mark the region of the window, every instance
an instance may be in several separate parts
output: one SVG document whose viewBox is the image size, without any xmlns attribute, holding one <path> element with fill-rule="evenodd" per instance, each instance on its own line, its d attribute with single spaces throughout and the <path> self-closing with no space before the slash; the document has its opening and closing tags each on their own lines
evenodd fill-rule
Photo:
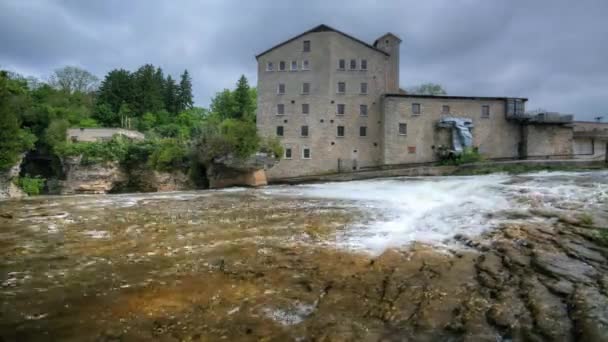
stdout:
<svg viewBox="0 0 608 342">
<path fill-rule="evenodd" d="M 303 42 L 303 52 L 310 52 L 311 50 L 311 44 L 310 40 L 306 40 L 304 41 Z"/>
<path fill-rule="evenodd" d="M 285 71 L 286 69 L 286 65 L 285 61 L 280 61 L 279 64 L 279 71 Z"/>
<path fill-rule="evenodd" d="M 344 115 L 345 113 L 345 104 L 337 104 L 337 112 L 335 112 L 339 115 Z"/>
<path fill-rule="evenodd" d="M 274 66 L 273 63 L 274 62 L 267 62 L 266 72 L 267 71 L 273 71 Z"/>
<path fill-rule="evenodd" d="M 346 83 L 344 82 L 338 82 L 337 88 L 337 92 L 341 94 L 344 94 L 346 90 Z"/>
<path fill-rule="evenodd" d="M 367 128 L 366 126 L 362 126 L 360 127 L 360 131 L 359 133 L 360 137 L 365 137 L 367 136 L 366 132 L 367 134 Z"/>
<path fill-rule="evenodd" d="M 360 93 L 363 94 L 367 94 L 368 89 L 367 87 L 367 83 L 363 82 L 365 83 L 361 83 L 360 88 Z"/>
<path fill-rule="evenodd" d="M 288 147 L 285 148 L 285 153 L 284 158 L 287 159 L 292 159 L 292 148 Z"/>
<path fill-rule="evenodd" d="M 421 114 L 421 110 L 420 105 L 419 103 L 413 103 L 412 106 L 412 112 L 414 115 L 418 115 Z"/>
<path fill-rule="evenodd" d="M 450 107 L 447 105 L 443 105 L 442 108 L 442 114 L 449 114 L 450 112 Z"/>
<path fill-rule="evenodd" d="M 311 152 L 309 147 L 304 146 L 302 149 L 302 159 L 310 159 L 311 157 Z"/>
<path fill-rule="evenodd" d="M 302 63 L 302 70 L 310 70 L 310 65 L 308 60 L 303 60 Z"/>
<path fill-rule="evenodd" d="M 490 106 L 488 105 L 482 105 L 482 117 L 485 118 L 489 118 L 490 114 Z"/>
<path fill-rule="evenodd" d="M 309 94 L 310 92 L 310 83 L 303 83 L 302 86 L 302 93 L 305 94 Z"/>
<path fill-rule="evenodd" d="M 367 110 L 368 109 L 367 105 L 363 104 L 361 104 L 360 107 L 360 115 L 362 116 L 366 116 L 368 115 Z"/>
<path fill-rule="evenodd" d="M 343 126 L 337 126 L 337 137 L 344 137 L 345 135 L 345 127 Z"/>
<path fill-rule="evenodd" d="M 399 123 L 399 135 L 407 135 L 407 124 L 405 123 Z"/>
<path fill-rule="evenodd" d="M 363 59 L 362 59 L 360 63 L 360 69 L 363 70 L 367 70 L 367 60 Z"/>
<path fill-rule="evenodd" d="M 285 108 L 284 104 L 277 104 L 277 115 L 284 115 L 284 110 Z"/>
<path fill-rule="evenodd" d="M 309 105 L 308 103 L 304 103 L 301 105 L 302 109 L 302 114 L 309 114 Z"/>
<path fill-rule="evenodd" d="M 297 71 L 298 66 L 297 61 L 291 61 L 291 71 Z"/>
<path fill-rule="evenodd" d="M 277 126 L 276 129 L 276 135 L 278 136 L 282 136 L 280 137 L 284 136 L 284 127 L 282 126 Z"/>
<path fill-rule="evenodd" d="M 309 127 L 306 125 L 302 126 L 301 127 L 301 136 L 304 137 L 308 137 L 309 133 Z"/>
<path fill-rule="evenodd" d="M 277 93 L 280 94 L 285 94 L 285 84 L 281 83 L 279 85 L 278 83 Z"/>
<path fill-rule="evenodd" d="M 338 69 L 341 70 L 345 70 L 345 61 L 344 59 L 340 59 L 338 62 Z"/>
<path fill-rule="evenodd" d="M 351 59 L 349 65 L 350 70 L 355 70 L 357 66 L 357 61 L 355 59 Z"/>
</svg>

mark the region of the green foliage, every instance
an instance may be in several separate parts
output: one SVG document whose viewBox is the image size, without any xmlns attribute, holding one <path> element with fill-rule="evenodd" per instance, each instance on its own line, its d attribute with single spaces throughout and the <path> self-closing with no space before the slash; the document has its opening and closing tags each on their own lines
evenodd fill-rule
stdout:
<svg viewBox="0 0 608 342">
<path fill-rule="evenodd" d="M 148 165 L 156 170 L 163 171 L 169 171 L 173 169 L 186 168 L 188 164 L 187 159 L 187 150 L 184 144 L 176 139 L 162 139 L 155 147 L 148 160 Z"/>
<path fill-rule="evenodd" d="M 410 88 L 406 91 L 410 94 L 421 95 L 432 95 L 434 96 L 447 95 L 447 93 L 441 85 L 433 83 L 423 83 L 423 84 Z"/>
<path fill-rule="evenodd" d="M 34 177 L 24 176 L 26 177 L 20 177 L 17 181 L 18 186 L 27 194 L 30 196 L 35 196 L 40 194 L 44 186 L 46 179 L 42 178 L 38 176 Z"/>
<path fill-rule="evenodd" d="M 72 66 L 67 66 L 55 70 L 53 74 L 50 78 L 49 84 L 56 89 L 70 94 L 75 92 L 86 93 L 94 90 L 97 86 L 98 78 L 86 70 Z"/>
<path fill-rule="evenodd" d="M 184 70 L 183 75 L 182 73 L 178 92 L 177 90 L 178 96 L 177 103 L 178 107 L 177 108 L 177 112 L 182 112 L 180 111 L 191 109 L 193 106 L 193 102 L 192 83 L 191 79 L 187 70 Z"/>
<path fill-rule="evenodd" d="M 260 148 L 259 147 L 260 152 L 270 153 L 270 154 L 274 155 L 274 157 L 278 159 L 282 158 L 283 154 L 284 154 L 284 150 L 282 145 L 278 138 L 274 137 L 269 137 L 261 139 Z"/>
<path fill-rule="evenodd" d="M 211 112 L 221 119 L 235 118 L 238 107 L 232 93 L 229 89 L 225 89 L 221 92 L 217 93 L 215 97 L 212 99 L 210 108 Z"/>
<path fill-rule="evenodd" d="M 235 112 L 233 118 L 249 120 L 254 116 L 255 107 L 251 97 L 250 90 L 247 80 L 243 74 L 237 83 L 237 86 L 233 94 L 234 100 L 236 105 Z"/>
<path fill-rule="evenodd" d="M 257 97 L 257 89 L 249 87 L 247 79 L 243 76 L 241 76 L 234 91 L 227 89 L 225 89 L 217 94 L 212 100 L 210 108 L 211 112 L 223 120 L 226 119 L 236 119 L 255 122 L 255 116 Z"/>
<path fill-rule="evenodd" d="M 115 136 L 110 141 L 104 142 L 64 142 L 57 145 L 54 150 L 60 157 L 74 157 L 81 156 L 81 164 L 87 165 L 115 161 L 121 162 L 121 161 L 125 160 L 128 150 L 130 142 L 129 139 L 119 136 Z"/>
<path fill-rule="evenodd" d="M 476 148 L 465 148 L 461 153 L 457 154 L 451 153 L 447 153 L 443 150 L 439 148 L 438 154 L 440 158 L 440 165 L 459 165 L 479 162 L 483 160 L 483 158 L 480 154 Z"/>
</svg>

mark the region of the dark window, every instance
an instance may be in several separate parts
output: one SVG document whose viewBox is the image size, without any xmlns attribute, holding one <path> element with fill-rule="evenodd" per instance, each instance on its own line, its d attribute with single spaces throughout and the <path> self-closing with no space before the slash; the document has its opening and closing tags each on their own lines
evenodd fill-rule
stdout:
<svg viewBox="0 0 608 342">
<path fill-rule="evenodd" d="M 365 137 L 367 132 L 367 127 L 365 126 L 361 126 L 360 129 L 360 135 L 361 137 Z"/>
<path fill-rule="evenodd" d="M 309 133 L 309 127 L 306 125 L 302 126 L 301 127 L 301 136 L 304 137 L 308 137 Z"/>
<path fill-rule="evenodd" d="M 285 159 L 291 159 L 292 157 L 292 148 L 285 148 Z"/>
<path fill-rule="evenodd" d="M 447 105 L 443 105 L 442 108 L 442 114 L 449 114 L 450 112 L 450 107 Z"/>
<path fill-rule="evenodd" d="M 361 104 L 360 107 L 360 115 L 363 116 L 367 116 L 368 114 L 367 109 L 368 111 L 368 109 L 367 105 L 363 104 Z"/>
<path fill-rule="evenodd" d="M 343 126 L 337 126 L 337 137 L 344 137 L 345 133 L 345 127 Z"/>
<path fill-rule="evenodd" d="M 291 69 L 292 71 L 296 71 L 298 67 L 297 66 L 297 61 L 292 61 L 291 64 Z"/>
<path fill-rule="evenodd" d="M 399 123 L 399 134 L 402 135 L 407 135 L 407 124 L 405 123 Z"/>
<path fill-rule="evenodd" d="M 278 86 L 278 94 L 285 94 L 285 84 L 281 83 Z"/>
<path fill-rule="evenodd" d="M 360 88 L 361 95 L 362 94 L 367 94 L 368 89 L 367 88 L 367 83 L 361 83 Z"/>
<path fill-rule="evenodd" d="M 362 59 L 360 63 L 360 69 L 363 70 L 367 70 L 367 60 L 363 59 Z"/>
<path fill-rule="evenodd" d="M 310 52 L 311 50 L 311 42 L 309 40 L 305 40 L 304 42 L 303 40 L 303 52 Z"/>
<path fill-rule="evenodd" d="M 351 59 L 350 62 L 349 67 L 351 70 L 355 70 L 357 66 L 357 63 L 355 59 Z"/>
<path fill-rule="evenodd" d="M 303 104 L 302 105 L 302 114 L 309 114 L 309 104 L 305 103 Z"/>
<path fill-rule="evenodd" d="M 284 127 L 282 126 L 277 126 L 276 129 L 276 135 L 279 136 L 284 136 Z"/>
<path fill-rule="evenodd" d="M 310 69 L 310 65 L 308 60 L 304 60 L 302 63 L 302 70 L 308 70 Z"/>
<path fill-rule="evenodd" d="M 488 105 L 483 105 L 482 108 L 482 117 L 487 118 L 490 116 L 490 106 Z"/>
<path fill-rule="evenodd" d="M 345 68 L 345 61 L 344 59 L 340 59 L 338 62 L 338 69 L 340 70 L 344 70 Z"/>
<path fill-rule="evenodd" d="M 302 151 L 302 158 L 305 159 L 310 159 L 311 157 L 310 148 L 306 147 L 304 147 Z"/>
<path fill-rule="evenodd" d="M 340 115 L 344 115 L 345 113 L 345 104 L 337 104 L 337 114 Z"/>
<path fill-rule="evenodd" d="M 277 104 L 277 114 L 279 115 L 283 115 L 284 113 L 284 108 L 285 110 L 284 104 Z"/>
<path fill-rule="evenodd" d="M 310 92 L 310 83 L 303 83 L 302 88 L 302 93 L 305 94 L 309 94 Z"/>
<path fill-rule="evenodd" d="M 272 62 L 268 62 L 267 65 L 267 69 L 265 70 L 269 71 L 272 71 L 273 69 L 273 64 Z"/>
<path fill-rule="evenodd" d="M 346 89 L 346 83 L 344 82 L 338 82 L 338 87 L 337 92 L 340 93 L 345 93 Z"/>
<path fill-rule="evenodd" d="M 412 113 L 415 114 L 420 114 L 421 112 L 420 104 L 418 103 L 413 103 L 412 106 Z"/>
<path fill-rule="evenodd" d="M 286 69 L 286 65 L 285 61 L 280 61 L 279 64 L 279 70 L 281 71 L 285 71 Z"/>
</svg>

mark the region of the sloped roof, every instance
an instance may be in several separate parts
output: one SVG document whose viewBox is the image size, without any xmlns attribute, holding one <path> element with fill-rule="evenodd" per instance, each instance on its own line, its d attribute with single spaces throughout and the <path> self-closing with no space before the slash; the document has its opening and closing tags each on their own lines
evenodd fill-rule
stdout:
<svg viewBox="0 0 608 342">
<path fill-rule="evenodd" d="M 379 41 L 383 39 L 388 36 L 388 37 L 392 37 L 397 39 L 400 43 L 402 41 L 399 37 L 392 33 L 388 32 L 386 33 L 374 41 L 373 46 L 376 47 Z"/>
<path fill-rule="evenodd" d="M 524 101 L 524 102 L 529 100 L 527 98 L 513 97 L 498 97 L 476 96 L 459 96 L 437 95 L 428 95 L 400 93 L 387 93 L 383 95 L 386 97 L 397 97 L 420 98 L 424 98 L 447 99 L 457 99 L 480 100 L 497 100 L 518 99 Z"/>
<path fill-rule="evenodd" d="M 310 33 L 319 32 L 335 32 L 358 43 L 363 45 L 373 50 L 388 56 L 390 55 L 388 53 L 373 46 L 365 42 L 345 33 L 323 24 L 311 29 L 305 32 L 276 45 L 269 49 L 255 56 L 257 60 L 261 56 L 284 45 L 293 41 L 301 37 Z"/>
</svg>

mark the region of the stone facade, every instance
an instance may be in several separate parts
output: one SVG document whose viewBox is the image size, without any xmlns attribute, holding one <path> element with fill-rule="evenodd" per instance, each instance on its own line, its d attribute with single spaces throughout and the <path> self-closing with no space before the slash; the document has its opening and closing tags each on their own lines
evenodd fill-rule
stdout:
<svg viewBox="0 0 608 342">
<path fill-rule="evenodd" d="M 279 137 L 286 151 L 285 157 L 267 173 L 270 180 L 293 177 L 326 174 L 392 165 L 435 162 L 438 158 L 436 151 L 440 146 L 451 147 L 451 129 L 438 127 L 437 123 L 442 117 L 449 116 L 472 119 L 473 144 L 483 156 L 489 159 L 508 159 L 555 156 L 570 158 L 573 154 L 574 139 L 570 117 L 557 115 L 524 115 L 526 98 L 408 95 L 399 88 L 399 52 L 401 40 L 388 32 L 371 45 L 327 26 L 322 25 L 282 43 L 256 56 L 258 63 L 258 101 L 257 126 L 261 135 Z M 413 113 L 414 103 L 420 108 L 420 113 Z M 366 92 L 362 91 L 361 83 L 366 85 Z"/>
<path fill-rule="evenodd" d="M 590 122 L 576 121 L 574 123 L 573 136 L 573 153 L 575 158 L 579 159 L 602 160 L 608 161 L 608 123 L 596 122 Z"/>
</svg>

